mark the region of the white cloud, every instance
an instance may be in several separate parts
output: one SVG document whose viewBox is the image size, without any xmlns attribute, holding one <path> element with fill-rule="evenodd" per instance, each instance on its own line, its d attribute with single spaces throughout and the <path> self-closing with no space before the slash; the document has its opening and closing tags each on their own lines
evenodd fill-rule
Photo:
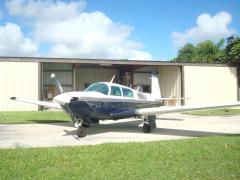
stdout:
<svg viewBox="0 0 240 180">
<path fill-rule="evenodd" d="M 196 26 L 189 29 L 184 32 L 173 32 L 171 36 L 175 45 L 179 47 L 183 46 L 185 43 L 190 42 L 195 44 L 201 42 L 205 40 L 212 40 L 216 42 L 222 38 L 225 38 L 237 32 L 236 31 L 236 30 L 229 27 L 229 23 L 230 24 L 232 20 L 232 16 L 227 12 L 220 12 L 215 15 L 211 17 L 209 13 L 204 13 L 198 16 L 197 21 L 197 25 Z"/>
<path fill-rule="evenodd" d="M 24 36 L 19 26 L 15 24 L 9 23 L 8 23 L 3 26 L 0 26 L 0 55 L 19 56 L 28 56 L 35 55 L 37 51 L 37 47 L 29 38 L 25 37 Z"/>
<path fill-rule="evenodd" d="M 9 15 L 17 16 L 29 19 L 34 19 L 38 21 L 36 22 L 48 22 L 61 21 L 66 20 L 73 17 L 77 17 L 79 13 L 80 12 L 84 9 L 86 5 L 85 1 L 74 1 L 67 3 L 67 2 L 56 0 L 58 1 L 48 0 L 43 1 L 39 0 L 10 0 L 6 2 L 6 6 L 9 11 Z"/>
<path fill-rule="evenodd" d="M 32 33 L 32 37 L 35 42 L 40 45 L 43 43 L 47 43 L 52 45 L 47 54 L 44 55 L 59 57 L 67 57 L 90 58 L 102 58 L 135 59 L 142 59 L 144 60 L 152 58 L 150 53 L 141 50 L 142 46 L 142 43 L 132 41 L 130 39 L 133 28 L 130 26 L 115 22 L 103 13 L 98 11 L 88 13 L 83 11 L 86 5 L 85 1 L 74 1 L 69 3 L 61 1 L 42 1 L 12 0 L 5 4 L 11 15 L 17 16 L 27 20 L 31 20 Z"/>
</svg>

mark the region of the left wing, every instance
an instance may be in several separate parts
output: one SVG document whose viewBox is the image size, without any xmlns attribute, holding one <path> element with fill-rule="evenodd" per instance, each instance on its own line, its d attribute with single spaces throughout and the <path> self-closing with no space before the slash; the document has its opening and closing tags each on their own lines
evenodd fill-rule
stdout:
<svg viewBox="0 0 240 180">
<path fill-rule="evenodd" d="M 159 114 L 168 113 L 179 112 L 190 111 L 206 109 L 211 108 L 218 108 L 227 107 L 240 106 L 240 102 L 235 102 L 237 103 L 219 104 L 211 104 L 199 106 L 162 106 L 154 108 L 149 108 L 135 109 L 118 113 L 115 113 L 111 115 L 116 118 L 118 117 L 122 117 L 143 116 Z"/>
<path fill-rule="evenodd" d="M 61 109 L 61 106 L 58 104 L 53 102 L 49 102 L 34 100 L 27 100 L 14 97 L 12 97 L 9 99 L 17 101 L 31 104 L 38 105 L 51 108 L 60 109 Z"/>
</svg>

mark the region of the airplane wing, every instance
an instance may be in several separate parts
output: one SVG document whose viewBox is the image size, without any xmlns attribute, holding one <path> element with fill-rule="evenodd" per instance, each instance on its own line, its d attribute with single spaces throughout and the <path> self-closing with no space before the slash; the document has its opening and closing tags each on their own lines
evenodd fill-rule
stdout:
<svg viewBox="0 0 240 180">
<path fill-rule="evenodd" d="M 121 117 L 143 116 L 159 114 L 169 113 L 178 112 L 182 112 L 198 110 L 206 109 L 211 108 L 218 108 L 227 107 L 240 106 L 240 102 L 236 102 L 236 103 L 217 104 L 211 104 L 199 106 L 163 106 L 152 108 L 147 108 L 137 109 L 116 113 L 110 114 L 113 115 L 111 116 L 116 118 Z"/>
<path fill-rule="evenodd" d="M 189 98 L 157 98 L 156 101 L 167 100 L 182 100 L 191 99 Z"/>
<path fill-rule="evenodd" d="M 58 104 L 53 102 L 49 102 L 34 100 L 27 100 L 14 97 L 12 97 L 9 99 L 17 101 L 31 104 L 38 105 L 51 108 L 60 109 L 61 109 L 61 106 Z"/>
</svg>

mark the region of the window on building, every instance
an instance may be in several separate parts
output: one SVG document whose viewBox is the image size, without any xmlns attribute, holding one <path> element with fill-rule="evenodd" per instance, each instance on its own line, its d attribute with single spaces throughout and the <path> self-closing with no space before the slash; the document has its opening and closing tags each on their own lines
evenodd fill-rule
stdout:
<svg viewBox="0 0 240 180">
<path fill-rule="evenodd" d="M 121 92 L 120 87 L 116 86 L 111 86 L 111 95 L 116 96 L 122 96 Z"/>
<path fill-rule="evenodd" d="M 133 97 L 133 93 L 131 89 L 123 88 L 122 87 L 123 95 L 123 96 L 128 97 L 134 98 Z"/>
</svg>

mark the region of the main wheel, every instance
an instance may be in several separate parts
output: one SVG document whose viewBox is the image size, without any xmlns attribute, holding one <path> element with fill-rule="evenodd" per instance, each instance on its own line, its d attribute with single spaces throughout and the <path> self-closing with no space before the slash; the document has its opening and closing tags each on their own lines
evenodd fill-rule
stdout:
<svg viewBox="0 0 240 180">
<path fill-rule="evenodd" d="M 87 136 L 86 135 L 86 128 L 82 126 L 78 126 L 77 132 L 77 136 L 80 138 Z"/>
<path fill-rule="evenodd" d="M 149 123 L 143 123 L 143 132 L 145 133 L 149 133 L 151 131 L 151 127 Z"/>
<path fill-rule="evenodd" d="M 152 129 L 155 129 L 156 127 L 156 115 L 151 115 L 153 116 L 148 116 L 148 120 L 150 125 Z"/>
</svg>

